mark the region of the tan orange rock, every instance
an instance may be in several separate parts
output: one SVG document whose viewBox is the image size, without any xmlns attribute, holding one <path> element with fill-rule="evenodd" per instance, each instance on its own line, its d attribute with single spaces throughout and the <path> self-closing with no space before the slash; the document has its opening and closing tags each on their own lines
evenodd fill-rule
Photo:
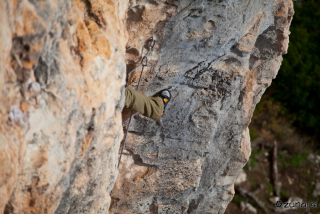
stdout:
<svg viewBox="0 0 320 214">
<path fill-rule="evenodd" d="M 121 113 L 123 100 L 122 93 L 125 76 L 125 57 L 124 52 L 126 40 L 125 31 L 125 13 L 122 9 L 127 8 L 127 1 L 93 1 L 91 6 L 83 1 L 55 1 L 49 0 L 32 2 L 25 0 L 10 1 L 6 0 L 0 3 L 1 24 L 0 45 L 2 51 L 0 60 L 0 85 L 1 91 L 0 102 L 0 212 L 13 213 L 61 213 L 73 210 L 73 212 L 96 213 L 109 208 L 110 200 L 109 193 L 113 187 L 117 173 L 115 168 L 120 141 L 122 137 L 121 122 Z M 98 13 L 97 8 L 101 9 Z"/>
</svg>

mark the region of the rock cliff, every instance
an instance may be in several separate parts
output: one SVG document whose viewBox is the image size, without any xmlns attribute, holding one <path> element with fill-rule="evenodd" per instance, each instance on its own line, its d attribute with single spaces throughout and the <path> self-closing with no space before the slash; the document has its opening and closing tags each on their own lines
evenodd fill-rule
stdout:
<svg viewBox="0 0 320 214">
<path fill-rule="evenodd" d="M 1 51 L 0 66 L 0 212 L 15 213 L 223 213 L 234 194 L 233 182 L 250 155 L 250 140 L 247 128 L 256 104 L 279 70 L 283 55 L 287 51 L 289 28 L 293 14 L 292 0 L 178 0 L 75 0 L 69 1 L 55 0 L 2 0 L 0 4 L 1 27 L 0 42 Z M 145 42 L 153 35 L 158 42 L 149 56 L 149 65 L 145 71 L 140 90 L 150 96 L 165 88 L 170 88 L 173 98 L 161 120 L 157 122 L 134 113 L 120 167 L 116 168 L 120 146 L 123 135 L 122 122 L 128 121 L 125 112 L 121 115 L 124 98 L 125 73 L 137 65 L 146 51 Z M 136 86 L 139 75 L 139 70 L 129 78 L 129 86 Z"/>
<path fill-rule="evenodd" d="M 125 31 L 125 20 L 127 5 L 126 1 L 52 0 L 31 1 L 25 0 L 5 0 L 0 2 L 1 29 L 0 40 L 1 53 L 0 70 L 0 86 L 1 90 L 0 117 L 0 214 L 5 208 L 5 213 L 107 213 L 111 199 L 109 195 L 118 172 L 115 167 L 118 158 L 117 154 L 122 136 L 121 112 L 123 107 L 123 98 L 122 93 L 125 80 L 125 46 L 127 39 Z"/>
<path fill-rule="evenodd" d="M 129 38 L 127 46 L 127 64 L 134 64 L 133 52 L 140 57 L 144 41 L 151 35 L 156 36 L 158 43 L 150 58 L 151 65 L 142 82 L 142 90 L 149 96 L 164 88 L 171 88 L 173 99 L 160 123 L 136 114 L 133 118 L 123 159 L 112 195 L 113 202 L 110 210 L 114 213 L 223 213 L 234 194 L 234 181 L 239 171 L 246 163 L 250 155 L 250 142 L 248 128 L 253 111 L 262 94 L 276 76 L 282 60 L 282 55 L 287 51 L 289 27 L 293 14 L 292 1 L 282 0 L 255 1 L 251 0 L 243 1 L 230 0 L 220 1 L 154 1 L 143 0 L 133 1 L 129 4 L 127 27 Z M 132 78 L 133 86 L 138 74 Z"/>
</svg>

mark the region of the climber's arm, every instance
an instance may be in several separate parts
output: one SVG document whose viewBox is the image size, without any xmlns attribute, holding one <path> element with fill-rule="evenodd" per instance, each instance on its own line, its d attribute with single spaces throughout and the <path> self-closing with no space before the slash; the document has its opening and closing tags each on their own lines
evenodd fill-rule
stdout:
<svg viewBox="0 0 320 214">
<path fill-rule="evenodd" d="M 129 108 L 140 113 L 145 116 L 156 120 L 160 120 L 160 119 L 163 114 L 164 106 L 163 99 L 160 97 L 148 97 L 140 92 L 137 91 L 129 87 L 126 87 L 125 92 L 125 98 L 126 96 L 125 103 L 125 108 Z"/>
</svg>

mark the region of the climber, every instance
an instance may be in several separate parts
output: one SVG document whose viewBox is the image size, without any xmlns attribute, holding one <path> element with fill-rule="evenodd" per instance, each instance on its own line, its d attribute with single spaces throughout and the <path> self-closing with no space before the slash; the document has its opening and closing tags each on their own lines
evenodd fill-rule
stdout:
<svg viewBox="0 0 320 214">
<path fill-rule="evenodd" d="M 128 80 L 128 76 L 132 73 L 136 71 L 141 65 L 142 67 L 141 72 L 137 88 L 138 91 L 141 80 L 144 68 L 148 65 L 148 56 L 151 51 L 155 45 L 156 41 L 153 36 L 148 39 L 147 44 L 148 50 L 144 57 L 142 57 L 140 64 L 128 73 L 126 78 L 125 101 L 125 108 L 128 108 L 138 112 L 147 117 L 151 118 L 155 120 L 159 120 L 164 113 L 166 107 L 168 103 L 171 99 L 171 92 L 167 89 L 160 91 L 160 95 L 156 97 L 148 97 L 141 93 L 131 88 L 127 87 Z M 132 115 L 132 111 L 128 124 L 129 127 Z M 119 164 L 122 157 L 120 155 Z M 127 130 L 128 133 L 128 128 Z M 126 135 L 127 137 L 127 132 Z"/>
<path fill-rule="evenodd" d="M 155 120 L 159 120 L 164 113 L 166 107 L 168 103 L 171 99 L 171 92 L 167 89 L 160 91 L 159 96 L 153 97 L 148 97 L 141 93 L 131 88 L 127 87 L 128 80 L 128 76 L 132 73 L 136 71 L 141 65 L 142 67 L 137 87 L 138 91 L 140 84 L 144 68 L 148 65 L 148 56 L 151 51 L 155 45 L 156 41 L 153 36 L 148 39 L 147 46 L 148 44 L 148 50 L 145 56 L 141 58 L 141 63 L 128 73 L 126 78 L 125 99 L 125 108 L 132 109 L 130 117 L 128 122 L 124 139 L 118 163 L 117 168 L 119 168 L 121 162 L 121 158 L 124 150 L 132 116 L 134 111 L 136 111 L 147 117 L 151 118 Z"/>
<path fill-rule="evenodd" d="M 167 105 L 171 99 L 171 94 L 169 90 L 167 89 L 160 91 L 160 95 L 156 97 L 148 97 L 142 93 L 135 90 L 129 87 L 125 87 L 125 108 L 128 108 L 138 112 L 147 117 L 151 118 L 155 120 L 160 120 L 161 117 L 164 113 L 165 109 Z"/>
</svg>

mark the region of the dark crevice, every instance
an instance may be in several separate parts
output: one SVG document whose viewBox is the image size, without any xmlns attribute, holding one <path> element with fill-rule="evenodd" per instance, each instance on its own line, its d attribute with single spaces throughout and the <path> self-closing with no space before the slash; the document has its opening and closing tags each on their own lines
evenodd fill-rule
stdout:
<svg viewBox="0 0 320 214">
<path fill-rule="evenodd" d="M 85 4 L 86 8 L 87 14 L 91 20 L 92 19 L 99 27 L 100 28 L 102 28 L 107 25 L 106 24 L 105 20 L 101 19 L 96 13 L 95 15 L 95 12 L 92 7 L 92 5 L 90 1 L 91 0 L 83 0 L 81 1 Z"/>
<path fill-rule="evenodd" d="M 86 130 L 89 132 L 90 132 L 94 131 L 95 127 L 94 121 L 96 114 L 96 109 L 94 108 L 92 108 L 92 113 L 90 121 L 86 126 Z"/>
<path fill-rule="evenodd" d="M 140 155 L 138 154 L 133 154 L 132 156 L 135 164 L 141 166 L 143 166 L 156 168 L 158 167 L 155 165 L 148 164 L 143 162 L 143 161 Z"/>
<path fill-rule="evenodd" d="M 113 211 L 111 210 L 113 207 L 117 207 L 117 203 L 121 200 L 119 198 L 113 197 L 111 195 L 111 201 L 109 209 L 109 212 Z"/>
<path fill-rule="evenodd" d="M 180 11 L 179 12 L 178 14 L 184 11 L 190 7 L 194 2 L 193 1 L 190 3 Z"/>
<path fill-rule="evenodd" d="M 148 3 L 153 5 L 157 5 L 155 6 L 159 5 L 156 1 L 152 0 L 147 0 Z"/>
<path fill-rule="evenodd" d="M 4 210 L 4 214 L 10 214 L 14 213 L 14 208 L 11 202 L 9 201 L 6 205 Z"/>
<path fill-rule="evenodd" d="M 77 48 L 80 46 L 79 41 L 78 39 L 78 42 L 77 47 L 71 46 L 70 48 L 70 52 L 75 54 L 75 55 L 79 57 L 80 64 L 82 67 L 83 63 L 82 65 L 84 57 L 82 55 L 79 49 Z"/>
<path fill-rule="evenodd" d="M 156 198 L 154 198 L 153 203 L 150 205 L 149 210 L 151 213 L 158 213 L 158 206 Z"/>
<path fill-rule="evenodd" d="M 127 15 L 128 18 L 126 19 L 129 21 L 143 21 L 143 20 L 142 16 L 145 9 L 145 7 L 143 6 L 137 5 L 133 7 L 128 10 Z"/>
<path fill-rule="evenodd" d="M 132 131 L 128 131 L 129 133 L 134 134 L 140 136 L 142 136 L 146 133 L 142 132 Z"/>
<path fill-rule="evenodd" d="M 179 85 L 184 85 L 190 88 L 197 89 L 210 89 L 206 87 L 197 86 L 190 84 L 186 83 L 182 83 Z"/>
<path fill-rule="evenodd" d="M 197 210 L 199 205 L 204 198 L 204 195 L 200 194 L 197 199 L 192 199 L 189 205 L 189 207 L 187 211 L 188 214 L 194 212 L 192 211 L 196 211 Z"/>
</svg>

